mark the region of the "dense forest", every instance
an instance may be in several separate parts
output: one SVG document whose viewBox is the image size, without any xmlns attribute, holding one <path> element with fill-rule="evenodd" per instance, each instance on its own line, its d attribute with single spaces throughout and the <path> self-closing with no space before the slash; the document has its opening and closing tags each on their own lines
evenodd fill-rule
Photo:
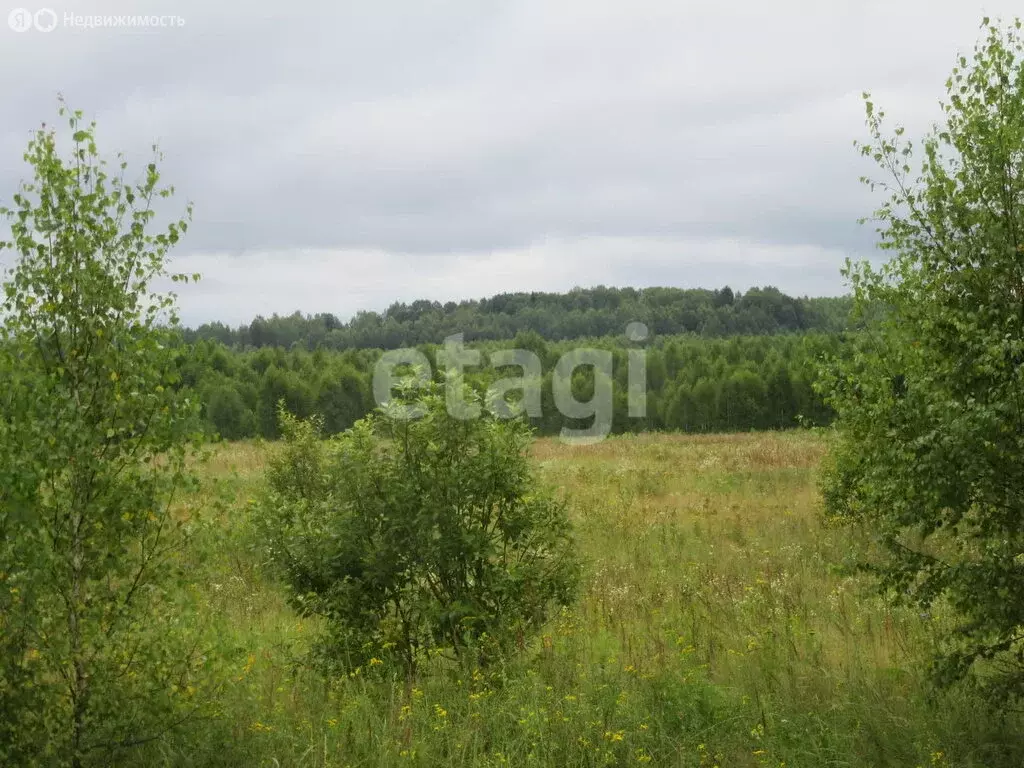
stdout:
<svg viewBox="0 0 1024 768">
<path fill-rule="evenodd" d="M 205 430 L 228 439 L 278 436 L 277 403 L 299 417 L 321 414 L 326 433 L 342 432 L 374 407 L 371 385 L 374 367 L 384 350 L 413 346 L 424 354 L 437 373 L 437 353 L 445 338 L 458 333 L 484 356 L 481 367 L 467 371 L 468 379 L 482 390 L 502 374 L 488 363 L 490 354 L 499 349 L 526 349 L 535 353 L 542 365 L 543 416 L 530 421 L 540 434 L 557 434 L 563 426 L 582 424 L 562 417 L 552 402 L 552 377 L 557 361 L 572 348 L 608 349 L 613 355 L 613 431 L 678 430 L 693 432 L 781 428 L 829 422 L 830 411 L 812 388 L 817 362 L 825 354 L 838 354 L 851 307 L 850 298 L 793 298 L 770 286 L 736 293 L 730 289 L 622 288 L 595 287 L 563 293 L 521 293 L 447 304 L 425 301 L 392 304 L 384 313 L 361 312 L 346 324 L 329 314 L 260 317 L 233 330 L 218 322 L 183 331 L 182 383 L 199 394 Z M 645 349 L 647 400 L 646 417 L 627 417 L 627 349 Z M 585 366 L 574 375 L 572 390 L 582 402 L 593 396 L 595 372 Z M 642 344 L 628 341 L 623 331 L 634 320 L 645 323 L 650 335 Z"/>
<path fill-rule="evenodd" d="M 609 336 L 621 333 L 629 322 L 644 322 L 655 335 L 692 334 L 710 338 L 814 331 L 836 332 L 844 329 L 851 305 L 850 298 L 793 298 L 773 287 L 753 288 L 741 294 L 726 287 L 716 290 L 657 287 L 643 289 L 598 287 L 560 293 L 510 293 L 479 300 L 442 303 L 423 300 L 393 304 L 383 313 L 360 311 L 347 324 L 331 314 L 256 317 L 251 323 L 233 329 L 221 323 L 208 323 L 186 332 L 187 341 L 215 340 L 234 348 L 292 347 L 298 345 L 308 350 L 366 348 L 390 349 L 442 342 L 445 337 L 462 332 L 466 341 L 513 339 L 518 332 L 531 331 L 550 341 Z"/>
<path fill-rule="evenodd" d="M 530 420 L 540 434 L 556 434 L 569 423 L 552 404 L 552 375 L 558 359 L 569 350 L 582 346 L 611 351 L 613 358 L 613 433 L 648 430 L 681 430 L 692 432 L 789 428 L 801 423 L 826 424 L 831 413 L 813 389 L 817 361 L 825 354 L 839 354 L 843 348 L 840 335 L 819 333 L 703 339 L 691 336 L 661 336 L 645 349 L 647 402 L 645 418 L 627 417 L 627 350 L 634 347 L 623 336 L 550 343 L 534 332 L 522 332 L 509 342 L 486 342 L 475 345 L 483 354 L 483 365 L 466 371 L 468 380 L 483 389 L 502 373 L 488 364 L 490 353 L 503 347 L 534 351 L 543 365 L 543 417 Z M 371 385 L 374 367 L 383 351 L 362 349 L 343 350 L 268 347 L 236 351 L 218 342 L 203 340 L 182 349 L 181 366 L 182 383 L 198 393 L 206 429 L 228 439 L 278 436 L 276 405 L 282 400 L 290 413 L 302 417 L 321 414 L 327 434 L 346 429 L 374 407 Z M 594 369 L 581 366 L 572 382 L 573 393 L 582 402 L 594 396 Z M 418 346 L 435 370 L 439 345 Z"/>
</svg>

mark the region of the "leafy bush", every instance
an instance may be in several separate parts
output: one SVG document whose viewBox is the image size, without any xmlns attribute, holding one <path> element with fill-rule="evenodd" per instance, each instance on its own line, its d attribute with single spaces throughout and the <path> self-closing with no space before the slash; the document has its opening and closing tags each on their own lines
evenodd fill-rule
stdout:
<svg viewBox="0 0 1024 768">
<path fill-rule="evenodd" d="M 540 486 L 526 457 L 531 434 L 525 423 L 486 417 L 459 421 L 447 413 L 444 394 L 434 385 L 418 400 L 422 416 L 405 419 L 399 409 L 411 403 L 409 392 L 355 424 L 351 430 L 326 442 L 319 440 L 317 420 L 300 421 L 280 411 L 285 444 L 270 466 L 267 492 L 258 508 L 257 524 L 271 560 L 284 576 L 299 611 L 326 617 L 330 629 L 319 650 L 327 667 L 350 668 L 387 659 L 401 665 L 410 675 L 431 651 L 462 658 L 467 652 L 483 663 L 522 644 L 547 618 L 552 607 L 572 600 L 579 575 L 566 507 Z"/>
<path fill-rule="evenodd" d="M 969 677 L 985 683 L 1001 703 L 1024 695 L 1024 419 L 1024 200 L 1020 191 L 1024 182 L 1024 45 L 1020 20 L 1004 30 L 985 21 L 986 35 L 971 61 L 962 56 L 946 84 L 945 123 L 923 139 L 920 172 L 912 178 L 913 146 L 897 127 L 891 137 L 882 134 L 882 113 L 866 103 L 871 142 L 861 148 L 893 179 L 878 184 L 888 195 L 878 214 L 882 246 L 893 256 L 879 271 L 865 263 L 849 270 L 859 309 L 874 310 L 863 313 L 868 330 L 858 338 L 859 350 L 821 383 L 838 415 L 839 437 L 824 477 L 824 499 L 831 515 L 863 522 L 877 535 L 883 555 L 875 565 L 894 595 L 923 609 L 952 608 L 956 628 L 942 638 L 943 652 L 936 665 L 939 680 L 947 683 Z"/>
</svg>

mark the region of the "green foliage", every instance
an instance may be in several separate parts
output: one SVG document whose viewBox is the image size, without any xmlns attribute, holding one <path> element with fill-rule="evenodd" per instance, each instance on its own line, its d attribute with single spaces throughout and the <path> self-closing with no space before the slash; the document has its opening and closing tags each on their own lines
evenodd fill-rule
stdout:
<svg viewBox="0 0 1024 768">
<path fill-rule="evenodd" d="M 410 420 L 397 410 L 412 403 L 410 390 L 329 442 L 320 442 L 318 421 L 300 421 L 281 411 L 285 445 L 270 467 L 268 492 L 259 507 L 258 526 L 270 558 L 281 571 L 300 612 L 327 617 L 330 635 L 319 650 L 326 665 L 350 670 L 388 659 L 399 662 L 409 674 L 431 652 L 485 660 L 513 648 L 545 621 L 552 606 L 568 603 L 574 593 L 578 571 L 565 507 L 538 484 L 526 455 L 531 434 L 523 422 L 485 418 L 461 420 L 448 415 L 444 393 L 434 385 L 414 402 L 424 415 Z"/>
<path fill-rule="evenodd" d="M 254 414 L 246 404 L 238 389 L 229 383 L 223 383 L 207 391 L 204 400 L 206 420 L 222 438 L 230 440 L 240 439 L 254 434 L 256 426 Z"/>
<path fill-rule="evenodd" d="M 629 322 L 645 322 L 652 332 L 660 335 L 693 334 L 708 337 L 779 334 L 812 331 L 835 332 L 845 329 L 851 303 L 849 298 L 794 298 L 768 286 L 734 294 L 730 288 L 716 290 L 657 287 L 642 289 L 597 286 L 589 289 L 577 288 L 565 294 L 534 292 L 496 295 L 488 299 L 441 303 L 423 300 L 393 304 L 383 313 L 362 311 L 345 324 L 329 314 L 258 317 L 234 330 L 217 321 L 186 332 L 187 341 L 214 340 L 237 348 L 292 347 L 297 345 L 307 349 L 396 348 L 436 343 L 452 334 L 463 333 L 467 341 L 510 340 L 523 333 L 525 339 L 565 340 L 621 333 Z M 533 348 L 529 343 L 518 348 Z"/>
<path fill-rule="evenodd" d="M 351 366 L 344 365 L 336 367 L 323 366 L 317 388 L 316 411 L 322 418 L 325 431 L 330 434 L 342 432 L 350 427 L 367 413 L 372 406 L 372 399 L 368 384 L 367 378 Z"/>
<path fill-rule="evenodd" d="M 30 141 L 25 158 L 34 170 L 34 181 L 23 184 L 4 213 L 10 222 L 11 241 L 0 244 L 19 256 L 4 288 L 0 366 L 5 384 L 0 392 L 0 763 L 7 765 L 108 765 L 123 758 L 122 750 L 159 736 L 196 709 L 200 657 L 179 626 L 188 609 L 188 595 L 178 588 L 178 555 L 185 533 L 182 520 L 171 512 L 176 493 L 191 486 L 185 463 L 195 405 L 180 392 L 170 329 L 176 323 L 173 296 L 153 292 L 154 281 L 164 278 L 167 251 L 187 229 L 187 218 L 154 235 L 148 232 L 157 202 L 169 195 L 153 162 L 138 185 L 125 184 L 123 160 L 112 174 L 97 153 L 93 128 L 61 105 L 60 114 L 70 125 L 71 154 L 60 157 L 57 131 L 40 129 Z"/>
<path fill-rule="evenodd" d="M 467 380 L 481 388 L 520 371 L 514 366 L 507 370 L 493 365 L 491 356 L 500 349 L 525 349 L 537 355 L 542 365 L 542 416 L 530 422 L 541 435 L 558 434 L 562 426 L 586 427 L 584 420 L 569 420 L 557 411 L 551 392 L 551 373 L 561 356 L 580 346 L 609 350 L 613 356 L 614 433 L 654 430 L 701 432 L 793 428 L 801 422 L 823 425 L 831 420 L 831 411 L 812 386 L 822 355 L 843 355 L 847 347 L 839 335 L 815 333 L 706 339 L 689 336 L 658 337 L 646 350 L 647 416 L 641 420 L 627 417 L 627 346 L 624 336 L 548 343 L 535 333 L 523 332 L 511 341 L 481 342 L 470 346 L 481 351 L 484 365 L 467 369 Z M 275 411 L 282 398 L 289 413 L 303 418 L 319 413 L 324 434 L 337 434 L 373 409 L 370 381 L 381 350 L 315 350 L 270 348 L 238 351 L 213 341 L 201 341 L 180 347 L 180 375 L 202 403 L 206 431 L 231 439 L 280 436 Z M 575 396 L 585 398 L 593 394 L 593 373 L 585 368 L 578 371 L 574 385 Z M 424 347 L 429 359 L 435 348 Z"/>
<path fill-rule="evenodd" d="M 898 126 L 891 137 L 883 134 L 883 115 L 868 98 L 866 105 L 871 142 L 861 148 L 891 179 L 868 183 L 888 194 L 877 214 L 882 245 L 893 257 L 877 271 L 867 264 L 847 267 L 860 308 L 888 307 L 886 315 L 864 312 L 867 328 L 853 357 L 837 365 L 822 385 L 839 416 L 839 435 L 822 488 L 830 514 L 866 522 L 883 545 L 877 566 L 885 588 L 924 609 L 950 605 L 960 622 L 945 638 L 935 671 L 944 683 L 968 677 L 989 687 L 1000 701 L 1024 695 L 1024 461 L 1024 366 L 1024 50 L 1020 21 L 1004 29 L 988 22 L 971 61 L 962 56 L 946 84 L 945 121 L 915 146 Z"/>
<path fill-rule="evenodd" d="M 288 411 L 300 418 L 307 418 L 314 413 L 314 396 L 309 384 L 295 372 L 272 364 L 261 377 L 257 413 L 257 420 L 262 435 L 272 438 L 279 437 L 277 413 L 278 404 L 282 402 Z"/>
</svg>

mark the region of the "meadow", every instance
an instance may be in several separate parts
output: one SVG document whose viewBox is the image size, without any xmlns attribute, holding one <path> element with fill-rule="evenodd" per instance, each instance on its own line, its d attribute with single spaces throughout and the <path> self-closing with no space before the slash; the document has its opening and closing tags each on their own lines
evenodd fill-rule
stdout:
<svg viewBox="0 0 1024 768">
<path fill-rule="evenodd" d="M 441 659 L 416 680 L 407 681 L 373 663 L 341 680 L 325 680 L 301 663 L 318 621 L 298 616 L 286 603 L 283 589 L 264 574 L 247 520 L 272 443 L 240 442 L 219 445 L 204 468 L 205 490 L 182 505 L 182 513 L 198 521 L 186 564 L 195 587 L 195 621 L 213 640 L 217 652 L 210 656 L 214 707 L 198 710 L 195 718 L 139 754 L 146 764 L 250 766 L 612 766 L 1007 766 L 1024 764 L 1024 729 L 1018 713 L 993 716 L 967 688 L 938 692 L 927 684 L 926 660 L 947 624 L 940 609 L 927 616 L 888 603 L 855 567 L 868 537 L 822 519 L 814 475 L 828 444 L 824 433 L 805 430 L 722 435 L 647 434 L 612 437 L 592 447 L 570 446 L 548 438 L 536 441 L 532 455 L 544 480 L 565 494 L 587 566 L 581 595 L 511 662 L 483 669 L 456 667 Z"/>
</svg>

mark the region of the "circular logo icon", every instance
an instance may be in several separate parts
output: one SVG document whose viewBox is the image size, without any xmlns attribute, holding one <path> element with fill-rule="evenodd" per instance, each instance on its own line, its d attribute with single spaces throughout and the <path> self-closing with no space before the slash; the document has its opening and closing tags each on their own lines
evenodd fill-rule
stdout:
<svg viewBox="0 0 1024 768">
<path fill-rule="evenodd" d="M 8 16 L 8 23 L 10 28 L 17 32 L 25 32 L 32 28 L 33 24 L 33 17 L 31 12 L 23 8 L 16 8 L 11 10 Z"/>
<path fill-rule="evenodd" d="M 33 19 L 36 28 L 42 32 L 51 32 L 57 25 L 57 15 L 52 9 L 44 8 L 38 11 L 34 14 Z"/>
</svg>

